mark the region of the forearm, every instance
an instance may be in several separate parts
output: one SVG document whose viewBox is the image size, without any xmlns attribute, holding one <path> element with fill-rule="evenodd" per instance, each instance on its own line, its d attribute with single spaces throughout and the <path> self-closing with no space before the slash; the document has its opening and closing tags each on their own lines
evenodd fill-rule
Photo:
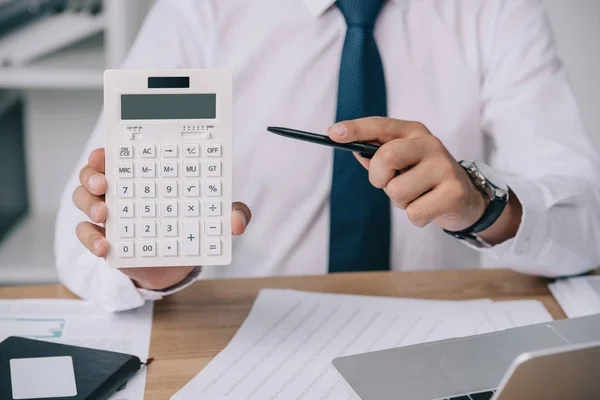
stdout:
<svg viewBox="0 0 600 400">
<path fill-rule="evenodd" d="M 500 216 L 488 229 L 478 233 L 478 236 L 486 242 L 492 245 L 496 245 L 504 242 L 514 237 L 517 233 L 522 220 L 522 215 L 523 211 L 521 203 L 515 193 L 511 191 L 509 196 L 509 200 L 505 208 Z"/>
<path fill-rule="evenodd" d="M 573 275 L 586 272 L 600 266 L 600 184 L 594 170 L 589 172 L 586 177 L 566 176 L 545 176 L 535 179 L 507 178 L 508 183 L 522 203 L 522 219 L 517 232 L 514 237 L 484 251 L 501 260 L 516 270 L 526 273 L 551 277 Z"/>
</svg>

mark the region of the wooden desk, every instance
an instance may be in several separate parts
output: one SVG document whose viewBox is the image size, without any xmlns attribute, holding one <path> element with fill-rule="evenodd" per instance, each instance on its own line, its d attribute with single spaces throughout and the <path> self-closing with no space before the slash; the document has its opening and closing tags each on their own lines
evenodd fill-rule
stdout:
<svg viewBox="0 0 600 400">
<path fill-rule="evenodd" d="M 322 276 L 200 281 L 190 288 L 156 303 L 150 355 L 157 360 L 149 367 L 145 399 L 151 400 L 165 400 L 186 384 L 194 376 L 228 343 L 248 313 L 258 291 L 262 288 L 288 288 L 324 292 L 455 300 L 490 298 L 497 300 L 535 299 L 542 301 L 555 319 L 565 318 L 565 315 L 546 287 L 548 281 L 522 275 L 506 270 L 456 270 L 444 271 L 344 274 Z M 65 289 L 57 285 L 51 286 L 0 288 L 0 298 L 75 298 Z"/>
</svg>

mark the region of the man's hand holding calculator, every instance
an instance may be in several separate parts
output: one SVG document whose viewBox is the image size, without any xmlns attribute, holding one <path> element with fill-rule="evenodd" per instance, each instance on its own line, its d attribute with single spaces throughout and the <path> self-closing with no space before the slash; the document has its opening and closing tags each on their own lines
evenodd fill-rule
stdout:
<svg viewBox="0 0 600 400">
<path fill-rule="evenodd" d="M 107 209 L 104 198 L 107 188 L 107 183 L 105 175 L 105 154 L 104 149 L 97 149 L 90 154 L 88 164 L 80 171 L 80 179 L 81 185 L 73 192 L 73 201 L 78 208 L 88 215 L 95 224 L 89 222 L 81 222 L 77 227 L 77 237 L 92 253 L 99 257 L 106 257 L 109 250 L 109 243 L 105 237 L 105 231 L 103 227 L 97 224 L 104 224 L 107 217 Z M 146 289 L 155 290 L 164 289 L 180 282 L 191 272 L 194 267 L 171 267 L 159 268 L 153 267 L 151 268 L 125 268 L 120 270 L 130 277 L 137 285 Z M 242 203 L 233 203 L 232 208 L 231 228 L 233 236 L 243 234 L 251 218 L 251 213 L 248 207 Z"/>
</svg>

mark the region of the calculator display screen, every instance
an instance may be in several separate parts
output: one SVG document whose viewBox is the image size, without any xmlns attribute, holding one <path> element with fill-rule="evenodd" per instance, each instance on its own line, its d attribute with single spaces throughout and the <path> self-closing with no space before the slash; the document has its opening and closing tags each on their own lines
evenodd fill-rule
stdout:
<svg viewBox="0 0 600 400">
<path fill-rule="evenodd" d="M 147 120 L 190 119 L 216 119 L 216 94 L 123 94 L 121 97 L 121 120 Z"/>
</svg>

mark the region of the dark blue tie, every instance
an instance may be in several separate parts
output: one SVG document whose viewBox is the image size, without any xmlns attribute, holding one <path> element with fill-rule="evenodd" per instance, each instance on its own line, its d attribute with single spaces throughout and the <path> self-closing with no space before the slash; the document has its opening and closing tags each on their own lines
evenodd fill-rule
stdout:
<svg viewBox="0 0 600 400">
<path fill-rule="evenodd" d="M 390 201 L 382 190 L 374 188 L 369 182 L 367 171 L 357 162 L 352 153 L 340 150 L 334 150 L 333 178 L 331 196 L 331 206 L 329 268 L 330 272 L 377 270 L 388 270 L 390 261 Z M 337 5 L 344 16 L 348 26 L 341 59 L 337 111 L 337 121 L 373 116 L 387 116 L 386 92 L 384 72 L 379 52 L 373 34 L 374 24 L 385 0 L 338 0 Z"/>
</svg>

